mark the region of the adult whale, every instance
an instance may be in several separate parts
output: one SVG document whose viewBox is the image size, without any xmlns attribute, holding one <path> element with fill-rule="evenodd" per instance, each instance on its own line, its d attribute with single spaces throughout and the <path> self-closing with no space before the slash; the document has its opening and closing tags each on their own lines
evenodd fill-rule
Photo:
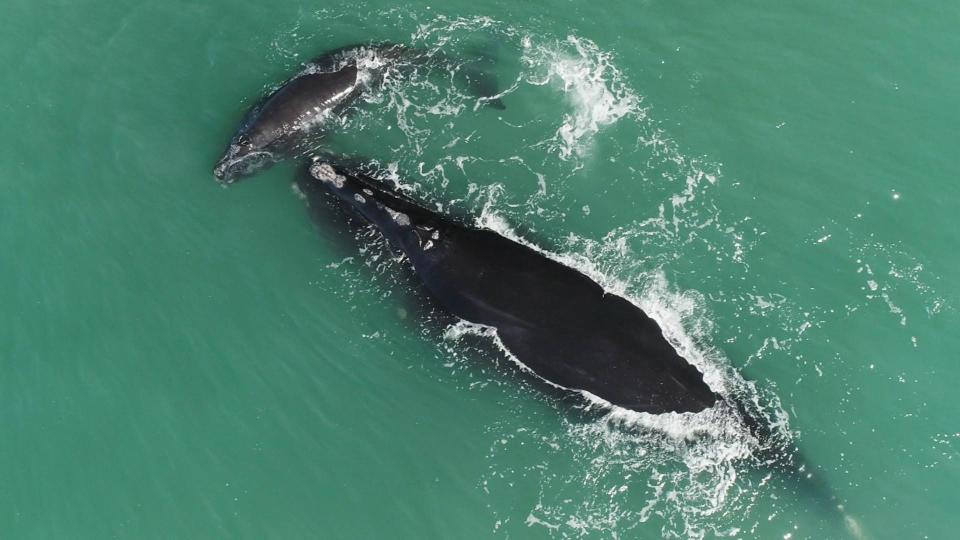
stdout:
<svg viewBox="0 0 960 540">
<path fill-rule="evenodd" d="M 587 276 L 532 249 L 492 231 L 471 227 L 432 211 L 368 176 L 320 161 L 314 161 L 300 186 L 312 206 L 325 190 L 334 195 L 344 206 L 375 226 L 390 243 L 404 253 L 429 292 L 452 314 L 471 322 L 494 327 L 502 343 L 519 362 L 545 381 L 570 390 L 586 392 L 625 409 L 656 414 L 668 412 L 697 412 L 712 406 L 719 398 L 705 382 L 702 373 L 680 356 L 667 340 L 658 324 L 630 301 L 606 291 Z"/>
<path fill-rule="evenodd" d="M 247 113 L 214 168 L 214 174 L 220 182 L 231 183 L 291 154 L 306 150 L 303 146 L 333 117 L 339 114 L 363 93 L 380 83 L 389 69 L 435 64 L 443 65 L 457 71 L 466 82 L 471 91 L 494 108 L 505 108 L 496 95 L 496 82 L 488 70 L 489 58 L 481 56 L 458 65 L 440 55 L 398 44 L 360 44 L 332 50 L 307 63 L 301 71 L 259 102 Z"/>
<path fill-rule="evenodd" d="M 563 389 L 586 392 L 622 408 L 653 414 L 702 411 L 721 402 L 735 411 L 758 444 L 753 452 L 760 465 L 781 472 L 782 487 L 814 502 L 819 520 L 859 537 L 861 525 L 843 509 L 828 482 L 791 441 L 773 432 L 756 404 L 714 393 L 705 382 L 702 374 L 670 345 L 658 324 L 630 301 L 605 291 L 586 275 L 549 258 L 534 249 L 491 231 L 468 226 L 453 218 L 435 212 L 357 170 L 319 160 L 309 165 L 308 174 L 297 177 L 297 185 L 311 207 L 321 207 L 330 200 L 329 194 L 354 216 L 371 224 L 412 262 L 413 269 L 433 297 L 451 313 L 467 321 L 494 327 L 502 343 L 518 361 L 540 378 Z"/>
</svg>

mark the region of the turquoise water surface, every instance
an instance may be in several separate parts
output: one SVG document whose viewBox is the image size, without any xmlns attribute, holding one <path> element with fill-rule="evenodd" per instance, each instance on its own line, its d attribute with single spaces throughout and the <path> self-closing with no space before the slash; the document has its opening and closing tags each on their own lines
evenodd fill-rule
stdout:
<svg viewBox="0 0 960 540">
<path fill-rule="evenodd" d="M 0 249 L 0 538 L 812 538 L 955 538 L 960 521 L 960 436 L 957 250 L 960 4 L 935 0 L 916 5 L 891 2 L 575 2 L 313 3 L 300 0 L 183 2 L 7 0 L 0 10 L 0 60 L 6 71 L 0 128 Z M 491 110 L 443 76 L 413 76 L 367 97 L 326 142 L 330 150 L 375 160 L 420 198 L 536 244 L 644 307 L 715 389 L 758 402 L 779 434 L 794 441 L 835 502 L 789 485 L 778 471 L 756 464 L 745 429 L 723 413 L 653 417 L 596 408 L 548 391 L 516 368 L 486 335 L 437 313 L 408 269 L 371 230 L 313 221 L 290 186 L 298 165 L 287 162 L 224 190 L 213 180 L 212 168 L 247 107 L 321 51 L 366 40 L 397 41 L 456 55 L 481 47 L 495 55 L 506 111 Z"/>
</svg>

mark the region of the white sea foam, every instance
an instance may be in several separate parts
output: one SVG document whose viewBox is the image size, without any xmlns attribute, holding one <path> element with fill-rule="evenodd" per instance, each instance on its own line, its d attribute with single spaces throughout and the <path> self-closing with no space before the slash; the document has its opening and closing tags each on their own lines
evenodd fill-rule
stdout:
<svg viewBox="0 0 960 540">
<path fill-rule="evenodd" d="M 624 82 L 623 75 L 613 62 L 611 54 L 602 50 L 589 39 L 570 35 L 565 41 L 534 45 L 530 36 L 524 38 L 524 61 L 533 72 L 527 81 L 532 84 L 556 86 L 565 93 L 572 111 L 564 114 L 563 122 L 557 129 L 551 145 L 564 160 L 587 153 L 593 136 L 605 126 L 612 124 L 626 116 L 643 114 L 639 106 L 642 99 Z"/>
</svg>

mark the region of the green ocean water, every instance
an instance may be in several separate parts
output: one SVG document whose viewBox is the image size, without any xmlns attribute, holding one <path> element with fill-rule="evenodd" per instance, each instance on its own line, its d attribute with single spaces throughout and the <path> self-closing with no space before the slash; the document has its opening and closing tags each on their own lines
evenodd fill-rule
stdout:
<svg viewBox="0 0 960 540">
<path fill-rule="evenodd" d="M 591 2 L 310 3 L 301 1 L 117 2 L 6 0 L 0 8 L 0 62 L 5 67 L 0 147 L 0 538 L 892 538 L 955 539 L 960 521 L 960 439 L 957 241 L 960 7 L 950 2 Z M 720 417 L 628 418 L 544 391 L 485 339 L 474 337 L 433 309 L 409 271 L 370 230 L 313 221 L 290 185 L 298 166 L 287 162 L 224 190 L 210 171 L 247 107 L 321 51 L 366 40 L 397 41 L 459 54 L 481 47 L 495 55 L 506 111 L 485 108 L 441 73 L 394 84 L 360 104 L 327 141 L 329 149 L 375 160 L 424 199 L 534 242 L 643 306 L 717 389 L 744 388 L 793 439 L 838 501 L 816 500 L 745 457 L 744 435 Z"/>
</svg>

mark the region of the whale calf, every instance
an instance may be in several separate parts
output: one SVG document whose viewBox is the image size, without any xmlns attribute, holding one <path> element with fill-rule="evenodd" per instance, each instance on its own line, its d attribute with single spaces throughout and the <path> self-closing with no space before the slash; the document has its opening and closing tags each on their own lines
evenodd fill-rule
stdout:
<svg viewBox="0 0 960 540">
<path fill-rule="evenodd" d="M 667 340 L 658 324 L 633 303 L 607 291 L 587 276 L 546 256 L 534 249 L 489 230 L 475 228 L 435 212 L 366 175 L 320 160 L 311 163 L 308 174 L 297 181 L 310 206 L 323 202 L 317 198 L 332 194 L 345 208 L 371 224 L 411 262 L 414 270 L 429 292 L 448 312 L 467 321 L 495 328 L 500 341 L 521 364 L 547 382 L 566 389 L 588 393 L 614 405 L 640 412 L 655 414 L 670 412 L 697 412 L 712 406 L 720 397 L 711 390 L 700 371 L 684 359 Z"/>
<path fill-rule="evenodd" d="M 438 54 L 398 44 L 359 44 L 331 50 L 307 63 L 301 71 L 255 105 L 243 119 L 214 168 L 214 175 L 221 183 L 232 183 L 292 154 L 307 150 L 304 146 L 333 117 L 341 113 L 363 93 L 380 83 L 389 69 L 438 64 L 458 71 L 470 90 L 492 107 L 502 109 L 504 104 L 496 97 L 496 81 L 489 71 L 490 58 L 484 57 L 458 64 Z"/>
</svg>

